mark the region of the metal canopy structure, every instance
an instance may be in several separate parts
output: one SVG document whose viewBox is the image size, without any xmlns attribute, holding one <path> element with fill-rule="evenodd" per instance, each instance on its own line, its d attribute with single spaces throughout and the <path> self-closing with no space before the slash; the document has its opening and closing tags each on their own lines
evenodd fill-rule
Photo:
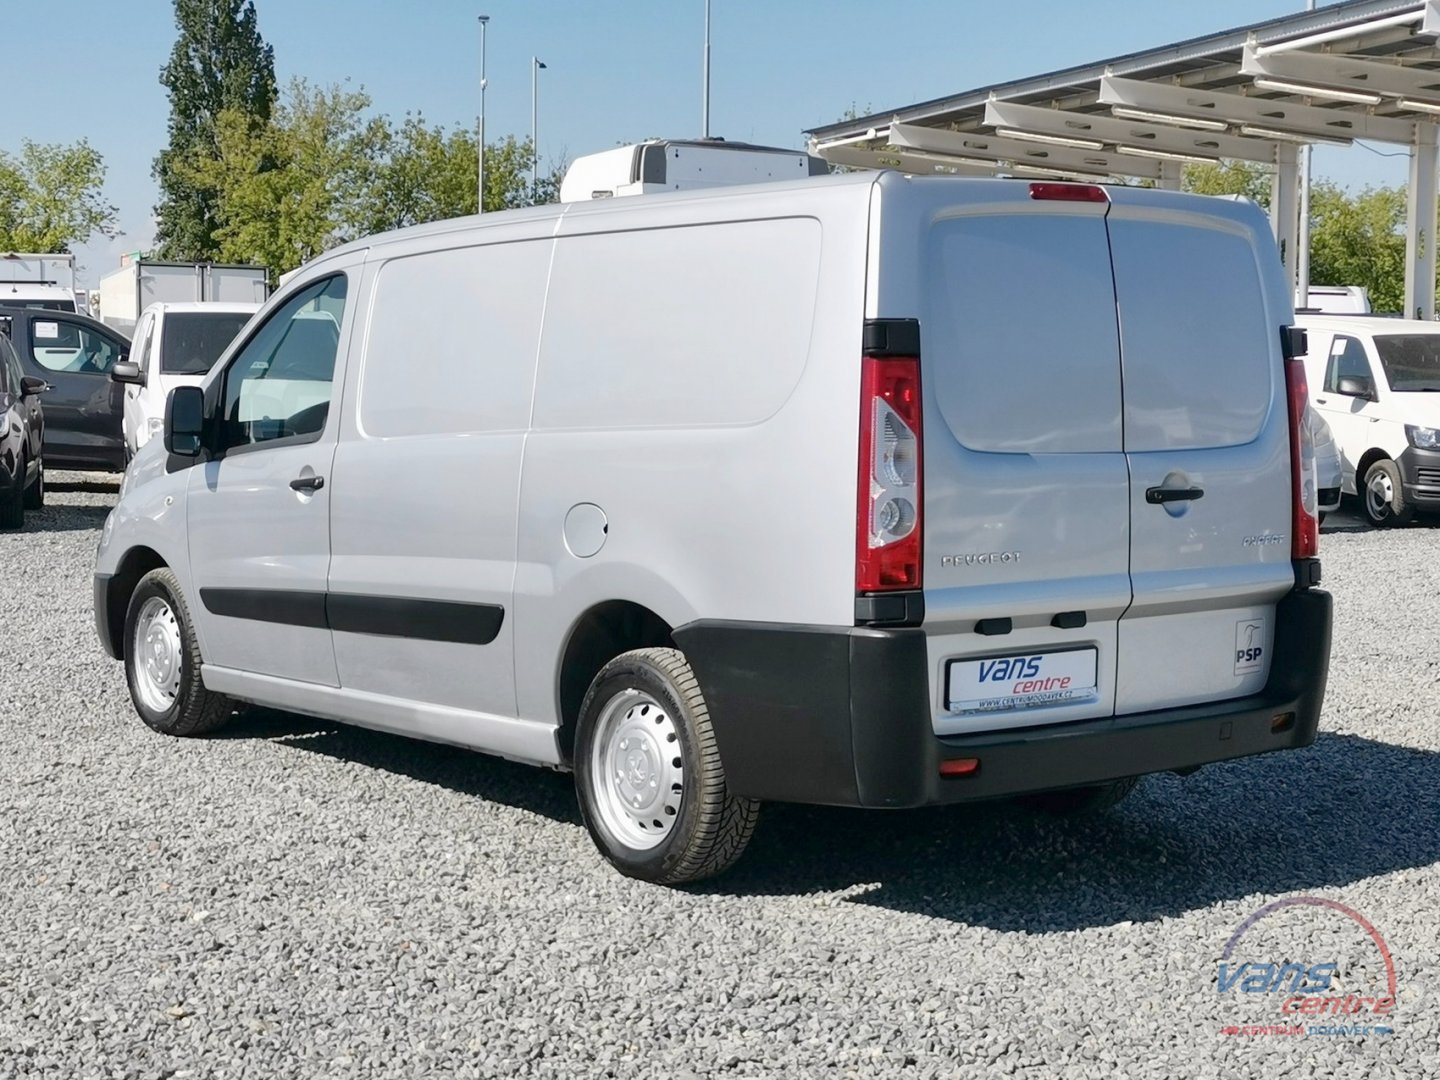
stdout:
<svg viewBox="0 0 1440 1080">
<path fill-rule="evenodd" d="M 1085 66 L 984 88 L 808 130 L 811 151 L 836 164 L 864 168 L 895 168 L 917 174 L 1140 180 L 1178 189 L 1184 164 L 1234 159 L 1273 165 L 1271 220 L 1285 265 L 1295 278 L 1299 227 L 1299 148 L 1308 144 L 1348 146 L 1359 140 L 1408 146 L 1411 155 L 1407 236 L 1406 315 L 1430 320 L 1436 312 L 1437 127 L 1440 115 L 1440 0 L 1347 0 L 1332 6 Z"/>
</svg>

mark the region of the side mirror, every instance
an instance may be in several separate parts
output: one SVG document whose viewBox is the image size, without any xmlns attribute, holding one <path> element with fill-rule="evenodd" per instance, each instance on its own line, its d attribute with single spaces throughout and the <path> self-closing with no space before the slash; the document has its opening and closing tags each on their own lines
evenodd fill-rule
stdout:
<svg viewBox="0 0 1440 1080">
<path fill-rule="evenodd" d="M 20 383 L 22 397 L 33 397 L 48 391 L 53 387 L 43 379 L 31 376 L 23 376 Z"/>
<path fill-rule="evenodd" d="M 184 386 L 174 389 L 167 398 L 164 422 L 164 446 L 169 453 L 185 457 L 197 457 L 202 449 L 205 423 L 203 390 L 194 386 Z"/>
<path fill-rule="evenodd" d="M 143 386 L 145 380 L 137 364 L 130 362 L 127 358 L 116 362 L 111 370 L 110 377 L 112 381 Z"/>
<path fill-rule="evenodd" d="M 1343 395 L 1358 397 L 1373 401 L 1375 397 L 1372 380 L 1364 377 L 1343 377 L 1338 380 L 1336 387 L 1337 392 Z"/>
</svg>

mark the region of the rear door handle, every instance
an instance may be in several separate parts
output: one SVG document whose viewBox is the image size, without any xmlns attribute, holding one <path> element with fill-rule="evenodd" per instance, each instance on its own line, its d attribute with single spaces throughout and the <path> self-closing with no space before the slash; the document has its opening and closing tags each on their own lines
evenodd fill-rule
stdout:
<svg viewBox="0 0 1440 1080">
<path fill-rule="evenodd" d="M 1157 505 L 1171 502 L 1197 500 L 1205 495 L 1203 489 L 1196 487 L 1185 489 L 1157 487 L 1146 488 L 1145 496 L 1147 503 Z"/>
<path fill-rule="evenodd" d="M 293 490 L 314 492 L 323 488 L 325 483 L 324 477 L 317 475 L 299 477 L 290 481 L 289 485 Z"/>
<path fill-rule="evenodd" d="M 1314 403 L 1322 405 L 1329 403 L 1327 399 L 1317 397 Z"/>
</svg>

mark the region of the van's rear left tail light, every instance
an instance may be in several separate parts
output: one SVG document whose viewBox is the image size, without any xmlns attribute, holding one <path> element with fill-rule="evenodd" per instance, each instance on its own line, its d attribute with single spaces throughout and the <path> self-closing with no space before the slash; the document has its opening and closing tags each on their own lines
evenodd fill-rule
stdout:
<svg viewBox="0 0 1440 1080">
<path fill-rule="evenodd" d="M 1318 555 L 1318 485 L 1312 432 L 1308 420 L 1308 389 L 1303 361 L 1294 357 L 1284 360 L 1289 410 L 1292 469 L 1292 559 L 1309 559 Z"/>
<path fill-rule="evenodd" d="M 922 588 L 923 479 L 920 371 L 918 356 L 865 356 L 862 361 L 856 552 L 856 588 L 859 593 Z"/>
</svg>

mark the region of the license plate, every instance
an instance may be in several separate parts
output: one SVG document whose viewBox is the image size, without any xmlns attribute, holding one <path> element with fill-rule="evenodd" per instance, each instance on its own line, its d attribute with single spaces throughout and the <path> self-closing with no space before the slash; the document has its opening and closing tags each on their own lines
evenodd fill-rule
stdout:
<svg viewBox="0 0 1440 1080">
<path fill-rule="evenodd" d="M 1097 699 L 1097 651 L 1094 647 L 1051 652 L 1022 654 L 973 660 L 953 660 L 947 666 L 946 696 L 948 710 L 955 713 L 979 713 L 1017 710 L 1088 702 Z"/>
</svg>

